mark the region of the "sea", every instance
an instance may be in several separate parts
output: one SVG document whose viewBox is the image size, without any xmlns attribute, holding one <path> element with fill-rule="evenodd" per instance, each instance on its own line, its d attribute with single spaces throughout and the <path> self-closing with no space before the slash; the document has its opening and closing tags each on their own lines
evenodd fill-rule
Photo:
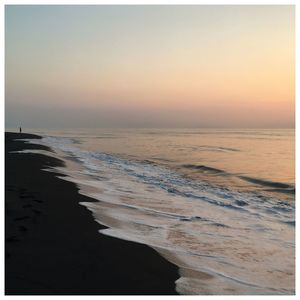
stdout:
<svg viewBox="0 0 300 300">
<path fill-rule="evenodd" d="M 88 209 L 95 220 L 107 228 L 99 231 L 99 235 L 106 235 L 147 245 L 156 250 L 159 254 L 179 268 L 179 278 L 176 282 L 176 289 L 180 294 L 191 295 L 215 295 L 236 294 L 240 295 L 271 294 L 295 294 L 295 129 L 98 129 L 34 130 L 29 132 L 41 135 L 43 139 L 29 141 L 52 147 L 53 155 L 65 161 L 65 166 L 47 170 L 62 173 L 61 178 L 75 183 L 79 188 L 79 193 L 93 198 L 99 201 L 79 203 Z"/>
</svg>

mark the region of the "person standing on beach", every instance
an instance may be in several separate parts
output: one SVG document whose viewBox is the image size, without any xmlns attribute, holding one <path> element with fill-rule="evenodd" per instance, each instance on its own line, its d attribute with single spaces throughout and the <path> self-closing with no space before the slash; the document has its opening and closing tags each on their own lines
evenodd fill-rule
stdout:
<svg viewBox="0 0 300 300">
<path fill-rule="evenodd" d="M 23 128 L 19 127 L 19 133 L 22 133 L 22 129 Z"/>
</svg>

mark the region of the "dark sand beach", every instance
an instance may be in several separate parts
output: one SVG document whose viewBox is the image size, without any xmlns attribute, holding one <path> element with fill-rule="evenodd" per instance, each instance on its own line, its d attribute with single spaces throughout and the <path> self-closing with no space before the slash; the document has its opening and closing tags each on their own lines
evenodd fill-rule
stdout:
<svg viewBox="0 0 300 300">
<path fill-rule="evenodd" d="M 177 267 L 167 261 L 152 249 L 147 246 L 102 235 L 97 231 L 105 227 L 95 222 L 90 212 L 78 203 L 92 201 L 93 199 L 78 194 L 78 189 L 75 184 L 57 178 L 54 173 L 41 171 L 42 168 L 61 165 L 62 161 L 41 154 L 21 153 L 9 153 L 25 149 L 39 149 L 51 151 L 48 147 L 29 144 L 14 139 L 27 138 L 40 138 L 34 135 L 13 133 L 6 133 L 5 139 L 5 295 L 97 295 L 110 294 L 114 295 L 131 294 L 149 295 L 154 294 L 168 295 L 175 294 L 175 281 L 179 277 Z"/>
</svg>

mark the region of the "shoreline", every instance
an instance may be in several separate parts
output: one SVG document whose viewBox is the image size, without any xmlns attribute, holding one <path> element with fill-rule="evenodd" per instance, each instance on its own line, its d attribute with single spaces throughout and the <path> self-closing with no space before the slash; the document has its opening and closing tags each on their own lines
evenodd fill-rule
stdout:
<svg viewBox="0 0 300 300">
<path fill-rule="evenodd" d="M 175 282 L 179 277 L 178 268 L 166 260 L 150 247 L 136 243 L 102 235 L 98 231 L 105 228 L 94 220 L 92 214 L 78 202 L 95 202 L 96 200 L 79 194 L 77 186 L 73 183 L 56 178 L 64 175 L 40 170 L 47 167 L 63 166 L 63 162 L 52 157 L 40 154 L 22 153 L 9 153 L 29 149 L 52 151 L 48 147 L 26 143 L 15 139 L 34 138 L 41 138 L 36 135 L 13 133 L 5 133 L 5 295 L 176 295 Z"/>
</svg>

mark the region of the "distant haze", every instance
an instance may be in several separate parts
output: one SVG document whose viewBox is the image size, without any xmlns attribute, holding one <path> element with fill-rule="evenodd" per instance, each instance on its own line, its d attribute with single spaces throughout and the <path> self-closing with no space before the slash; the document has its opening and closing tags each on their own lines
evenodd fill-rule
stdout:
<svg viewBox="0 0 300 300">
<path fill-rule="evenodd" d="M 294 73 L 295 51 L 294 6 L 89 6 L 29 6 L 7 5 L 5 9 L 5 99 L 6 127 L 49 128 L 94 127 L 288 127 L 294 127 L 295 77 Z"/>
</svg>

